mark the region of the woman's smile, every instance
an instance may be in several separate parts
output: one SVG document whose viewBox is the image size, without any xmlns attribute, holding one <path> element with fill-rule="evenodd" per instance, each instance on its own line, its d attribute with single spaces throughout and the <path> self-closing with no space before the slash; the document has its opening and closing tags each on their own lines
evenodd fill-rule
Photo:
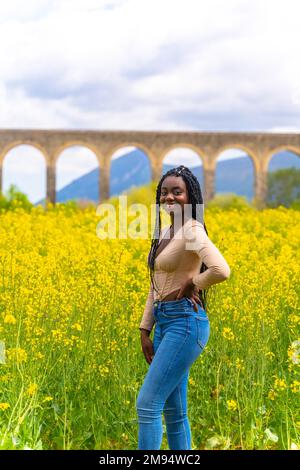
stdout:
<svg viewBox="0 0 300 470">
<path fill-rule="evenodd" d="M 181 211 L 181 205 L 177 203 L 166 203 L 162 204 L 163 209 L 168 213 L 173 212 Z"/>
</svg>

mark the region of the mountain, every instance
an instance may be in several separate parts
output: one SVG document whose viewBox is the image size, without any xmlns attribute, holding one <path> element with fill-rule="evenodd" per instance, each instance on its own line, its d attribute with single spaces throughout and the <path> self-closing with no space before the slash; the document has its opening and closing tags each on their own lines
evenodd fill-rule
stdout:
<svg viewBox="0 0 300 470">
<path fill-rule="evenodd" d="M 135 149 L 116 159 L 111 161 L 110 196 L 117 195 L 127 190 L 133 186 L 141 186 L 149 183 L 151 179 L 151 169 L 146 155 L 140 149 Z M 242 156 L 218 162 L 217 166 L 215 188 L 217 193 L 233 192 L 239 195 L 244 195 L 250 200 L 252 199 L 254 186 L 254 170 L 252 162 L 250 158 L 246 156 Z M 64 202 L 70 199 L 88 199 L 95 202 L 98 202 L 98 183 L 99 169 L 97 168 L 73 181 L 58 191 L 56 195 L 57 202 Z M 269 164 L 269 171 L 275 171 L 279 169 L 292 166 L 300 169 L 300 158 L 289 152 L 283 151 L 275 155 Z M 203 193 L 203 168 L 201 165 L 190 168 L 199 181 Z M 169 165 L 163 164 L 163 174 L 176 165 Z M 44 204 L 45 200 L 43 199 L 33 205 Z"/>
</svg>

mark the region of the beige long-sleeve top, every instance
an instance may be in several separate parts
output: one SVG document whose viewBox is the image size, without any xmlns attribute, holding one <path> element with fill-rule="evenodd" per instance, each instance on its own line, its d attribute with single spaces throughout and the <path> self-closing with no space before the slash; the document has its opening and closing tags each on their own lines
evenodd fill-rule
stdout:
<svg viewBox="0 0 300 470">
<path fill-rule="evenodd" d="M 202 223 L 190 217 L 176 232 L 173 237 L 162 251 L 156 256 L 154 266 L 154 277 L 155 285 L 159 293 L 150 285 L 141 323 L 139 327 L 151 331 L 155 321 L 153 313 L 153 302 L 159 300 L 163 300 L 168 294 L 181 288 L 184 283 L 190 278 L 197 288 L 204 289 L 209 287 L 214 284 L 219 283 L 227 279 L 230 274 L 230 268 L 225 259 L 218 249 L 208 237 Z M 165 227 L 161 232 L 159 240 L 161 240 L 171 227 Z M 200 268 L 203 261 L 208 269 L 204 272 L 200 273 Z"/>
</svg>

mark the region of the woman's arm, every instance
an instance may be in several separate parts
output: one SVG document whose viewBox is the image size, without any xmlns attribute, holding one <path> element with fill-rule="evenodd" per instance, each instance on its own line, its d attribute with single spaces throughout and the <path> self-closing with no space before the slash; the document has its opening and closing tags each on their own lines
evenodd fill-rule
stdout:
<svg viewBox="0 0 300 470">
<path fill-rule="evenodd" d="M 150 286 L 147 297 L 143 315 L 139 328 L 140 330 L 143 329 L 148 330 L 150 335 L 150 333 L 154 324 L 155 320 L 153 314 L 153 303 L 154 299 L 153 288 L 151 283 L 150 281 Z"/>
<path fill-rule="evenodd" d="M 185 233 L 186 237 L 186 249 L 196 253 L 200 257 L 202 261 L 208 268 L 205 272 L 197 274 L 192 277 L 192 283 L 199 289 L 204 289 L 209 287 L 214 284 L 219 283 L 227 279 L 230 275 L 230 267 L 223 256 L 218 249 L 209 238 L 206 233 L 203 225 L 200 223 L 187 228 Z"/>
</svg>

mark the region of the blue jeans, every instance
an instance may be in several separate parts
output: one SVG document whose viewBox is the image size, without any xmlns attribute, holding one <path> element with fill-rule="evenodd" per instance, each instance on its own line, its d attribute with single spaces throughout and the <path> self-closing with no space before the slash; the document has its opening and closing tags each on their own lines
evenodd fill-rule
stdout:
<svg viewBox="0 0 300 470">
<path fill-rule="evenodd" d="M 191 366 L 204 349 L 208 341 L 210 333 L 210 322 L 204 309 L 198 304 L 198 312 L 195 312 L 192 301 L 185 297 L 179 300 L 169 301 L 156 301 L 153 305 L 153 312 L 155 320 L 155 326 L 153 342 L 154 355 L 138 395 L 136 404 L 139 428 L 138 435 L 138 450 L 153 450 L 160 449 L 163 435 L 162 418 L 162 411 L 165 419 L 168 443 L 170 450 L 191 450 L 191 433 L 187 411 L 187 395 L 189 371 Z"/>
</svg>

